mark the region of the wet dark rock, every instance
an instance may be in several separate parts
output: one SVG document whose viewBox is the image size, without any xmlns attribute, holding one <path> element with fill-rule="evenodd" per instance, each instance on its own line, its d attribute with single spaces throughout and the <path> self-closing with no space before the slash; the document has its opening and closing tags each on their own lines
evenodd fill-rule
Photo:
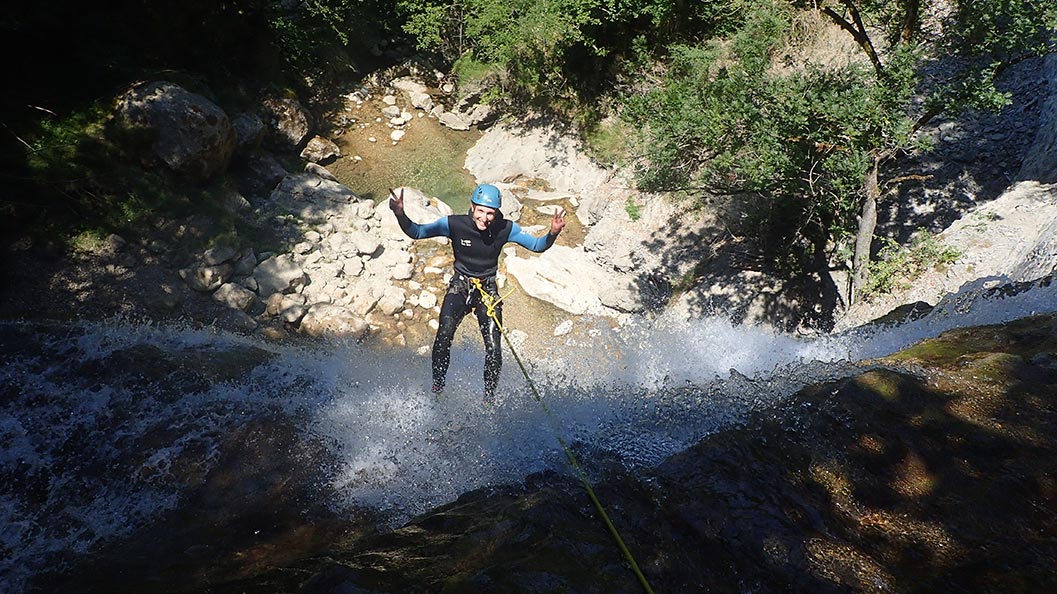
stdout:
<svg viewBox="0 0 1057 594">
<path fill-rule="evenodd" d="M 880 361 L 854 377 L 806 388 L 777 408 L 757 411 L 744 424 L 716 433 L 650 470 L 633 472 L 610 463 L 593 488 L 655 592 L 783 593 L 1054 592 L 1057 585 L 1051 561 L 1057 557 L 1057 382 L 1057 316 L 1050 315 L 995 326 L 954 330 Z M 368 513 L 334 513 L 320 502 L 318 469 L 330 467 L 326 447 L 297 432 L 283 416 L 265 416 L 225 436 L 216 459 L 205 475 L 189 466 L 185 480 L 198 479 L 176 510 L 127 538 L 81 555 L 67 572 L 43 577 L 36 584 L 41 591 L 102 592 L 299 592 L 303 594 L 387 593 L 635 593 L 643 591 L 576 477 L 550 472 L 527 476 L 521 484 L 475 490 L 393 529 Z M 574 445 L 585 467 L 597 471 L 590 451 Z M 26 488 L 39 488 L 32 475 L 14 477 Z"/>
<path fill-rule="evenodd" d="M 924 301 L 916 301 L 898 306 L 883 316 L 869 322 L 866 326 L 885 326 L 903 323 L 923 318 L 935 307 Z"/>
</svg>

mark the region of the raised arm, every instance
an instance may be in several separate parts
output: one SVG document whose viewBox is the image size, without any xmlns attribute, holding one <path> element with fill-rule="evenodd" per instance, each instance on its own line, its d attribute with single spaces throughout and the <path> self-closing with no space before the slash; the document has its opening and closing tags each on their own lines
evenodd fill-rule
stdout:
<svg viewBox="0 0 1057 594">
<path fill-rule="evenodd" d="M 412 221 L 406 216 L 403 203 L 403 187 L 398 196 L 391 188 L 389 205 L 395 216 L 403 232 L 412 239 L 421 239 L 440 236 L 449 236 L 448 218 L 444 217 L 427 224 L 418 224 Z"/>
<path fill-rule="evenodd" d="M 516 223 L 512 223 L 512 228 L 509 240 L 518 244 L 534 252 L 542 252 L 550 248 L 566 224 L 564 219 L 565 213 L 564 209 L 557 209 L 553 215 L 549 232 L 545 236 L 537 237 L 528 234 Z"/>
</svg>

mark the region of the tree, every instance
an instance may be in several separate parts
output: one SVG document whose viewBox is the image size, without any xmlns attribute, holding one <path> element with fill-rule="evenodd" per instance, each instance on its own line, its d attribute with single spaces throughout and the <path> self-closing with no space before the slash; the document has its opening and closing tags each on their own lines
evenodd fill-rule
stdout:
<svg viewBox="0 0 1057 594">
<path fill-rule="evenodd" d="M 850 34 L 873 65 L 877 82 L 885 88 L 904 86 L 917 73 L 921 60 L 899 61 L 901 56 L 913 56 L 926 59 L 944 55 L 950 62 L 949 74 L 930 82 L 931 92 L 918 112 L 905 100 L 893 106 L 913 120 L 912 134 L 942 112 L 955 114 L 968 108 L 998 109 L 1008 103 L 1008 95 L 998 91 L 994 84 L 999 74 L 1013 64 L 1054 50 L 1054 33 L 1057 26 L 1057 8 L 1054 3 L 1037 0 L 1008 1 L 1004 0 L 962 1 L 951 6 L 951 12 L 938 20 L 939 34 L 923 30 L 922 10 L 939 11 L 944 5 L 913 0 L 887 2 L 842 0 L 817 5 L 817 9 Z M 865 282 L 876 219 L 879 168 L 906 147 L 906 139 L 894 138 L 894 142 L 881 137 L 873 151 L 873 163 L 866 175 L 854 251 L 852 297 L 858 294 Z M 883 41 L 891 60 L 882 60 L 867 23 L 871 17 L 885 37 Z"/>
<path fill-rule="evenodd" d="M 652 48 L 663 48 L 663 41 L 676 38 L 690 29 L 710 30 L 725 21 L 725 1 L 688 2 L 684 0 L 399 0 L 397 6 L 405 21 L 404 30 L 417 39 L 419 49 L 436 52 L 451 62 L 467 59 L 501 72 L 506 93 L 544 101 L 571 98 L 575 101 L 589 80 L 598 80 L 600 72 L 610 72 L 620 57 L 644 40 L 652 40 Z"/>
<path fill-rule="evenodd" d="M 734 33 L 672 47 L 667 76 L 652 92 L 630 98 L 625 114 L 632 122 L 644 122 L 638 179 L 646 189 L 682 191 L 691 194 L 753 195 L 765 198 L 769 206 L 762 215 L 770 231 L 772 256 L 790 266 L 809 267 L 828 278 L 828 251 L 852 243 L 853 297 L 864 282 L 876 218 L 879 170 L 890 158 L 914 145 L 914 132 L 939 113 L 1002 105 L 1009 99 L 994 88 L 996 75 L 1013 63 L 1052 50 L 1057 4 L 1040 0 L 990 0 L 954 3 L 903 0 L 896 2 L 839 0 L 807 3 L 774 0 L 755 3 L 730 2 L 730 21 L 739 23 Z M 836 65 L 815 64 L 794 55 L 805 14 L 820 14 L 849 34 L 863 59 Z M 944 60 L 943 78 L 928 74 L 924 66 Z M 922 89 L 930 89 L 924 102 L 914 101 Z M 822 285 L 832 294 L 832 279 Z M 934 16 L 947 5 L 951 12 Z"/>
<path fill-rule="evenodd" d="M 788 64 L 790 38 L 802 13 L 786 2 L 746 5 L 735 33 L 697 44 L 673 46 L 666 79 L 651 92 L 629 98 L 625 116 L 632 122 L 644 122 L 638 172 L 639 183 L 649 191 L 675 191 L 696 195 L 762 196 L 765 207 L 756 216 L 762 235 L 769 238 L 766 252 L 776 264 L 795 275 L 816 272 L 825 302 L 836 303 L 838 292 L 827 268 L 828 243 L 835 237 L 842 241 L 856 214 L 858 188 L 870 164 L 870 152 L 876 137 L 898 133 L 886 115 L 886 97 L 873 83 L 871 66 L 850 61 L 836 66 L 814 63 Z"/>
</svg>

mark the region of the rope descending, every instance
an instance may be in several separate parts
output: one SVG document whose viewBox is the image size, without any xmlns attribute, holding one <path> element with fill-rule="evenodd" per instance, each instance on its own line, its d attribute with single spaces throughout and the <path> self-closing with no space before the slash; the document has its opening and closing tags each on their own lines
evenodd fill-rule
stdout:
<svg viewBox="0 0 1057 594">
<path fill-rule="evenodd" d="M 572 451 L 560 434 L 560 429 L 556 417 L 544 401 L 499 319 L 495 309 L 499 303 L 514 292 L 513 288 L 502 297 L 495 298 L 486 290 L 479 278 L 470 278 L 471 282 L 481 294 L 481 302 L 486 308 L 486 313 L 495 322 L 537 401 L 544 410 L 570 465 L 574 470 L 603 521 L 637 578 L 647 594 L 655 594 L 634 558 L 615 527 L 590 484 L 584 472 Z"/>
</svg>

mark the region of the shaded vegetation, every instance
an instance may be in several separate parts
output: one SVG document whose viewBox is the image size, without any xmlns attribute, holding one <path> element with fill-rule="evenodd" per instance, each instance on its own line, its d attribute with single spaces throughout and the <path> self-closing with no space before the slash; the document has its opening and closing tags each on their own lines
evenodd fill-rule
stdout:
<svg viewBox="0 0 1057 594">
<path fill-rule="evenodd" d="M 99 133 L 107 99 L 134 80 L 165 77 L 206 95 L 228 110 L 249 108 L 264 89 L 285 91 L 307 100 L 325 100 L 328 93 L 398 55 L 401 46 L 430 54 L 452 70 L 461 94 L 480 91 L 484 100 L 506 110 L 543 110 L 577 122 L 604 162 L 635 166 L 641 190 L 675 193 L 702 202 L 718 195 L 731 197 L 745 218 L 735 231 L 755 239 L 767 264 L 789 276 L 815 275 L 827 301 L 837 299 L 829 271 L 851 261 L 858 290 L 863 286 L 871 252 L 878 170 L 893 156 L 915 147 L 914 131 L 937 114 L 1004 106 L 1009 96 L 995 89 L 995 78 L 1013 63 L 1054 50 L 1057 5 L 1041 0 L 963 2 L 742 0 L 437 0 L 341 0 L 192 2 L 119 2 L 91 8 L 71 2 L 19 5 L 0 27 L 7 54 L 20 56 L 9 75 L 20 84 L 4 96 L 4 138 L 0 146 L 0 172 L 11 188 L 3 198 L 5 214 L 30 212 L 32 220 L 54 220 L 71 211 L 92 217 L 92 201 L 110 204 L 98 219 L 105 225 L 159 201 L 148 188 L 135 187 L 136 172 L 120 172 L 129 157 L 112 153 Z M 30 51 L 47 43 L 53 52 Z"/>
<path fill-rule="evenodd" d="M 243 2 L 117 2 L 98 5 L 61 1 L 45 3 L 22 3 L 14 7 L 0 25 L 0 41 L 7 55 L 20 57 L 10 61 L 9 80 L 19 81 L 1 97 L 0 179 L 5 183 L 0 199 L 5 234 L 28 231 L 59 240 L 88 228 L 132 234 L 150 218 L 190 212 L 224 216 L 211 210 L 232 183 L 221 179 L 210 187 L 193 188 L 143 164 L 139 158 L 150 138 L 132 138 L 107 123 L 113 97 L 136 80 L 167 79 L 209 98 L 231 112 L 252 107 L 264 88 L 312 97 L 319 85 L 375 67 L 381 58 L 374 50 L 394 28 L 388 3 L 377 1 L 338 1 L 294 3 L 266 0 Z"/>
</svg>

